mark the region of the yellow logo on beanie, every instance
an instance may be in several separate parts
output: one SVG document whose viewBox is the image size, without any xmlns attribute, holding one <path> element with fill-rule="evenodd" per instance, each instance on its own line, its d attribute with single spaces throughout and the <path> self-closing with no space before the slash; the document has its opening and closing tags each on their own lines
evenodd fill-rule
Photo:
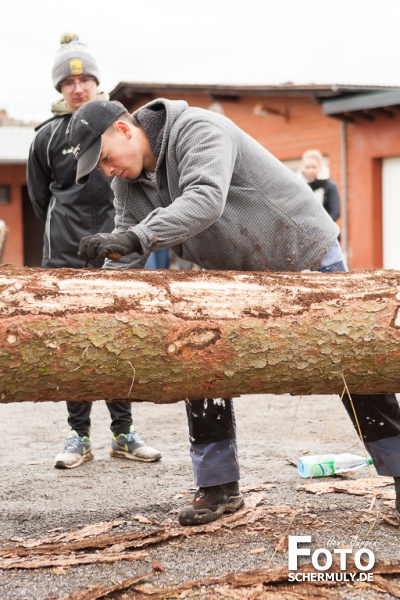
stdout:
<svg viewBox="0 0 400 600">
<path fill-rule="evenodd" d="M 78 75 L 82 74 L 83 70 L 82 60 L 76 58 L 71 60 L 69 64 L 70 68 L 70 71 L 72 75 Z"/>
</svg>

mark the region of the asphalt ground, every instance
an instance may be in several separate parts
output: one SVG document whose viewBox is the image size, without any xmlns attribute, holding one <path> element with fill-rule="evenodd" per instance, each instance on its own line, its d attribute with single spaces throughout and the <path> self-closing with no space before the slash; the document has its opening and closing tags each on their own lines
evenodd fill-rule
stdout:
<svg viewBox="0 0 400 600">
<path fill-rule="evenodd" d="M 253 598 L 308 597 L 321 588 L 292 584 L 285 592 L 282 581 L 272 583 L 272 592 L 265 582 L 237 588 L 234 596 L 226 577 L 254 577 L 255 570 L 288 568 L 288 536 L 308 535 L 312 537 L 311 552 L 318 547 L 333 550 L 334 544 L 355 549 L 369 543 L 377 561 L 397 565 L 400 559 L 399 530 L 393 523 L 394 493 L 391 486 L 383 489 L 382 498 L 372 492 L 377 476 L 374 468 L 361 470 L 348 477 L 319 479 L 316 483 L 357 481 L 364 486 L 364 493 L 311 493 L 303 490 L 307 481 L 300 478 L 293 463 L 305 453 L 365 453 L 338 396 L 307 396 L 303 397 L 260 395 L 234 399 L 242 476 L 240 484 L 246 503 L 244 509 L 201 530 L 179 527 L 176 512 L 194 493 L 184 402 L 168 405 L 136 403 L 133 407 L 135 425 L 147 443 L 162 451 L 162 461 L 148 464 L 110 457 L 110 418 L 104 401 L 94 403 L 92 413 L 92 437 L 95 459 L 75 469 L 61 470 L 53 468 L 53 457 L 62 449 L 68 433 L 65 403 L 17 403 L 0 405 L 0 461 L 1 465 L 0 562 L 0 571 L 0 599 L 110 598 L 171 597 L 217 598 L 228 597 Z M 399 596 L 389 592 L 399 582 L 395 571 L 385 589 L 382 583 L 330 586 L 321 597 L 344 598 L 394 598 Z M 59 563 L 47 548 L 57 540 L 91 540 L 90 552 L 95 556 L 93 563 L 79 564 L 79 555 L 72 545 L 70 553 L 55 552 Z M 106 595 L 96 595 L 95 588 L 110 589 L 123 581 L 141 577 L 142 581 L 135 586 Z M 114 560 L 117 551 L 123 554 L 129 551 L 145 552 L 142 558 Z M 18 567 L 8 569 L 7 558 L 21 556 L 21 547 L 26 552 Z M 98 534 L 110 535 L 107 552 L 100 544 Z M 38 564 L 38 549 L 42 550 L 48 561 L 43 567 Z M 136 534 L 138 544 L 126 546 L 126 538 Z M 225 596 L 220 594 L 224 577 Z M 220 579 L 220 585 L 209 582 Z"/>
</svg>

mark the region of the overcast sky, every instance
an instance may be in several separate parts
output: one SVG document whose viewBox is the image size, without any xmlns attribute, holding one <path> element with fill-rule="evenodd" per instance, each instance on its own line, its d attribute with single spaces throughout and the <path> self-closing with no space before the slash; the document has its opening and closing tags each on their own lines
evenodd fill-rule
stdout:
<svg viewBox="0 0 400 600">
<path fill-rule="evenodd" d="M 2 62 L 0 92 L 0 106 L 11 117 L 26 120 L 42 120 L 51 116 L 50 105 L 58 96 L 51 83 L 51 70 L 61 34 L 65 31 L 74 31 L 89 46 L 97 61 L 102 75 L 100 87 L 109 92 L 121 81 L 172 83 L 260 84 L 303 83 L 340 83 L 368 85 L 400 86 L 400 37 L 399 32 L 400 0 L 70 0 L 62 3 L 55 0 L 8 0 L 2 11 L 0 23 L 0 45 Z"/>
</svg>

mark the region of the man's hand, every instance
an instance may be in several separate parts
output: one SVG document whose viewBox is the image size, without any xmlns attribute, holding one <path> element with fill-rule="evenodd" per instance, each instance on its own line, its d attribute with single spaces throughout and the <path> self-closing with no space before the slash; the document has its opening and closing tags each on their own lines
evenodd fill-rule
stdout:
<svg viewBox="0 0 400 600">
<path fill-rule="evenodd" d="M 140 241 L 137 235 L 131 231 L 125 231 L 127 232 L 111 234 L 100 233 L 90 236 L 86 236 L 81 239 L 78 252 L 79 256 L 87 260 L 97 258 L 95 257 L 105 258 L 114 253 L 125 256 L 134 252 L 142 253 L 142 249 Z"/>
</svg>

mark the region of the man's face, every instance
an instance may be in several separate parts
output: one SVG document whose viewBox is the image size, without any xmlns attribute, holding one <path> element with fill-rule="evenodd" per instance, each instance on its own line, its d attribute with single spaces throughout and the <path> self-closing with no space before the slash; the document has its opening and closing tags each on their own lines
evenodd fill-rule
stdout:
<svg viewBox="0 0 400 600">
<path fill-rule="evenodd" d="M 65 79 L 61 84 L 61 92 L 69 109 L 74 113 L 79 107 L 88 102 L 95 99 L 97 94 L 97 86 L 96 81 L 92 76 L 80 75 L 78 76 L 72 76 Z"/>
<path fill-rule="evenodd" d="M 133 126 L 129 127 L 127 124 L 121 121 L 116 121 L 113 125 L 113 132 L 107 131 L 102 135 L 102 147 L 98 166 L 106 176 L 116 176 L 122 178 L 126 178 L 135 179 L 139 177 L 143 169 L 146 168 L 145 161 L 145 148 L 143 144 L 144 140 L 142 130 Z"/>
</svg>

